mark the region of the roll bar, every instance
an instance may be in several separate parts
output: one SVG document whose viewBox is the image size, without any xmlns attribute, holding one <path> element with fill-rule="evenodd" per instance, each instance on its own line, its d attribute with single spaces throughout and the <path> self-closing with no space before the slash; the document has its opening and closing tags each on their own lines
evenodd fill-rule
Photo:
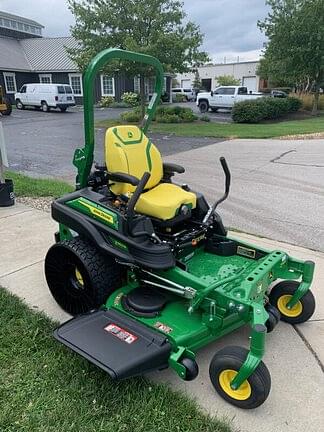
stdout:
<svg viewBox="0 0 324 432">
<path fill-rule="evenodd" d="M 147 64 L 154 67 L 156 71 L 155 91 L 149 104 L 146 110 L 142 125 L 143 132 L 146 133 L 156 109 L 161 96 L 164 79 L 164 75 L 163 68 L 160 62 L 157 58 L 147 55 L 115 48 L 111 48 L 102 51 L 93 58 L 87 67 L 83 76 L 84 106 L 84 131 L 85 147 L 76 149 L 74 154 L 73 163 L 76 167 L 78 171 L 76 179 L 76 189 L 85 187 L 92 167 L 95 141 L 94 124 L 94 99 L 93 90 L 95 77 L 99 70 L 110 61 L 116 59 L 125 60 Z"/>
</svg>

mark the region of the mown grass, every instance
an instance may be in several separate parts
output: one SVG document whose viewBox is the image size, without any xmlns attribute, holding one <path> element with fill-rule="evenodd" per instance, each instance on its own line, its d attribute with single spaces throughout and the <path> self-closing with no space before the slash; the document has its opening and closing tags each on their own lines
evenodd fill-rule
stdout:
<svg viewBox="0 0 324 432">
<path fill-rule="evenodd" d="M 50 179 L 36 178 L 30 177 L 23 174 L 12 171 L 5 171 L 5 177 L 13 180 L 14 185 L 15 196 L 36 197 L 41 197 L 50 196 L 55 198 L 59 197 L 64 194 L 71 192 L 74 190 L 73 186 L 65 182 L 58 180 L 54 179 Z"/>
<path fill-rule="evenodd" d="M 180 124 L 162 124 L 151 122 L 150 131 L 154 132 L 174 134 L 178 136 L 199 137 L 232 138 L 273 138 L 282 136 L 313 133 L 324 132 L 324 115 L 300 120 L 294 120 L 282 121 L 274 123 L 247 124 L 204 122 L 199 122 Z M 124 124 L 118 119 L 110 119 L 96 122 L 96 127 L 107 128 L 120 124 Z"/>
<path fill-rule="evenodd" d="M 33 312 L 17 298 L 0 288 L 0 416 L 0 432 L 7 432 L 135 432 L 231 432 L 231 427 L 224 421 L 220 421 L 201 412 L 194 403 L 179 393 L 170 390 L 167 386 L 154 384 L 143 378 L 139 378 L 118 382 L 113 381 L 103 372 L 78 356 L 72 353 L 55 341 L 51 334 L 56 324 L 41 313 Z"/>
</svg>

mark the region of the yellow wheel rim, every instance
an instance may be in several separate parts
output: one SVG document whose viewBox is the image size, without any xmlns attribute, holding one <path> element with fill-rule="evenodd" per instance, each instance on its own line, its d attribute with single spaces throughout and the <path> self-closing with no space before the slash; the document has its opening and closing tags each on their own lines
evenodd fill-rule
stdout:
<svg viewBox="0 0 324 432">
<path fill-rule="evenodd" d="M 250 383 L 246 379 L 242 384 L 237 390 L 233 390 L 230 385 L 230 384 L 237 374 L 237 371 L 229 369 L 226 369 L 221 372 L 219 376 L 219 382 L 220 386 L 225 393 L 232 398 L 238 400 L 246 400 L 250 397 L 252 392 Z"/>
<path fill-rule="evenodd" d="M 79 271 L 77 267 L 75 269 L 75 276 L 77 280 L 78 283 L 82 286 L 84 286 L 84 281 L 80 271 Z"/>
<path fill-rule="evenodd" d="M 303 307 L 301 302 L 299 300 L 291 309 L 287 308 L 288 303 L 292 297 L 292 295 L 290 295 L 286 294 L 279 297 L 277 301 L 277 307 L 281 314 L 291 318 L 297 317 L 302 313 Z"/>
</svg>

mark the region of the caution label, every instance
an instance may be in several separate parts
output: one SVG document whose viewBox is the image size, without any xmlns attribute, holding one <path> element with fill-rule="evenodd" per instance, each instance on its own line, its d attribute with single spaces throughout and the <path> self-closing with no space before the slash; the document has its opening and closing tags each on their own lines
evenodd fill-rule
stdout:
<svg viewBox="0 0 324 432">
<path fill-rule="evenodd" d="M 135 342 L 138 338 L 138 337 L 133 334 L 130 333 L 126 330 L 120 327 L 113 323 L 112 323 L 103 328 L 106 331 L 112 334 L 122 341 L 126 343 L 131 344 Z"/>
</svg>

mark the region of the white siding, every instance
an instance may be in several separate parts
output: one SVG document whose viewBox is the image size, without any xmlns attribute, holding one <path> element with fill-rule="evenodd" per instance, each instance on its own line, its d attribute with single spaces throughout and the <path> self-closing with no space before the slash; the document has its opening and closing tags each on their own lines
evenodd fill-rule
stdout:
<svg viewBox="0 0 324 432">
<path fill-rule="evenodd" d="M 212 88 L 218 87 L 217 76 L 228 75 L 233 75 L 237 79 L 239 79 L 241 84 L 243 83 L 243 78 L 255 77 L 255 90 L 258 90 L 259 84 L 259 78 L 256 73 L 259 62 L 255 61 L 256 62 L 247 62 L 237 63 L 221 64 L 205 66 L 198 68 L 200 79 L 212 79 Z M 176 79 L 181 83 L 184 81 L 191 85 L 194 79 L 194 73 L 188 73 L 184 74 L 177 74 Z"/>
</svg>

